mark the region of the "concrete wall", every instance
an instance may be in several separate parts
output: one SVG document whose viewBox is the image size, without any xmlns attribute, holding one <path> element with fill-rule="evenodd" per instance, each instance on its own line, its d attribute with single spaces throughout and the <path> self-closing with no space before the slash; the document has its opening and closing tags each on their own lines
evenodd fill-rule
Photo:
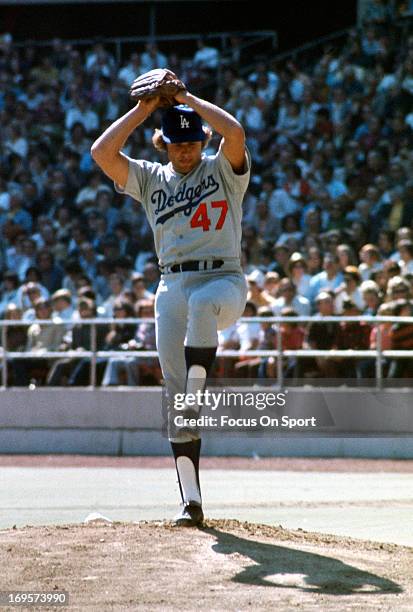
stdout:
<svg viewBox="0 0 413 612">
<path fill-rule="evenodd" d="M 161 407 L 161 393 L 159 388 L 125 389 L 38 389 L 32 391 L 27 389 L 8 389 L 0 392 L 0 453 L 34 453 L 38 454 L 59 453 L 118 455 L 158 455 L 169 454 L 169 444 L 163 431 L 163 419 Z M 413 458 L 413 395 L 411 390 L 366 395 L 343 391 L 337 397 L 337 390 L 325 390 L 326 403 L 344 434 L 318 433 L 280 434 L 274 435 L 209 432 L 203 433 L 203 455 L 269 456 L 312 456 Z M 318 402 L 317 395 L 307 391 L 302 401 L 308 405 L 308 415 L 317 408 L 311 402 Z M 361 434 L 355 434 L 355 425 Z"/>
</svg>

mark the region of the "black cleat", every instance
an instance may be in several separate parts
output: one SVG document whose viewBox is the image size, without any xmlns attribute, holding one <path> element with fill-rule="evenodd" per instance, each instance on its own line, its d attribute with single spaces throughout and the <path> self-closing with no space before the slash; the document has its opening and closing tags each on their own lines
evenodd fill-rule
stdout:
<svg viewBox="0 0 413 612">
<path fill-rule="evenodd" d="M 201 505 L 199 503 L 190 501 L 192 502 L 185 503 L 180 513 L 175 517 L 174 522 L 176 526 L 191 527 L 201 526 L 203 522 L 204 517 Z"/>
</svg>

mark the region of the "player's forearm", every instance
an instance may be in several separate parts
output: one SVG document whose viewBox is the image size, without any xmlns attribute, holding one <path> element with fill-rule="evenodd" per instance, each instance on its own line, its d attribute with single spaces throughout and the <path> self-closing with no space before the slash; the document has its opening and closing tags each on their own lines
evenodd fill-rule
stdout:
<svg viewBox="0 0 413 612">
<path fill-rule="evenodd" d="M 184 92 L 178 96 L 185 99 L 184 103 L 194 109 L 201 117 L 207 123 L 218 133 L 225 138 L 229 138 L 234 135 L 238 135 L 244 131 L 240 123 L 231 114 L 212 103 L 197 97 L 188 92 Z"/>
<path fill-rule="evenodd" d="M 148 110 L 139 103 L 137 105 L 109 126 L 93 144 L 91 148 L 91 154 L 94 160 L 99 164 L 99 159 L 112 157 L 116 155 L 120 152 L 128 138 L 132 133 L 149 115 Z"/>
</svg>

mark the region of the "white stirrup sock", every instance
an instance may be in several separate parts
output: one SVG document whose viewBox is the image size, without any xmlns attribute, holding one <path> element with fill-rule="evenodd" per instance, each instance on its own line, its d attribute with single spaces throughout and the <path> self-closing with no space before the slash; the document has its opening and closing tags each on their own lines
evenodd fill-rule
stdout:
<svg viewBox="0 0 413 612">
<path fill-rule="evenodd" d="M 185 394 L 192 394 L 196 395 L 198 391 L 204 392 L 206 383 L 206 379 L 207 375 L 206 370 L 203 366 L 199 365 L 191 365 L 188 371 Z M 192 406 L 199 412 L 201 408 L 202 404 L 198 404 L 196 406 Z"/>
<path fill-rule="evenodd" d="M 184 504 L 193 501 L 197 502 L 200 504 L 202 503 L 200 491 L 198 486 L 197 477 L 194 464 L 188 456 L 179 456 L 176 461 L 176 465 L 180 483 Z"/>
</svg>

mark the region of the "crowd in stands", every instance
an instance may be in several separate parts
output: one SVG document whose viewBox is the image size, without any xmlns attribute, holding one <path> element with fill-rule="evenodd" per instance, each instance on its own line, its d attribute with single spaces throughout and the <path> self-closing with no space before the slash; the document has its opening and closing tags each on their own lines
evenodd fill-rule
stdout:
<svg viewBox="0 0 413 612">
<path fill-rule="evenodd" d="M 130 106 L 129 85 L 138 74 L 156 67 L 169 67 L 194 91 L 231 111 L 244 126 L 252 162 L 252 177 L 244 202 L 242 263 L 250 288 L 244 316 L 312 316 L 315 320 L 306 325 L 288 321 L 279 326 L 283 349 L 367 349 L 376 347 L 377 330 L 367 323 L 346 322 L 320 323 L 325 315 L 413 315 L 413 27 L 396 23 L 386 0 L 370 0 L 362 27 L 351 29 L 339 45 L 327 44 L 316 58 L 302 57 L 280 61 L 275 57 L 258 58 L 249 69 L 236 36 L 229 54 L 224 55 L 207 40 L 199 40 L 192 57 L 164 53 L 153 41 L 118 63 L 108 46 L 100 41 L 85 49 L 57 39 L 47 48 L 15 45 L 10 34 L 0 36 L 0 271 L 1 275 L 0 318 L 23 322 L 2 336 L 8 351 L 38 351 L 39 359 L 11 359 L 9 371 L 10 384 L 28 384 L 32 378 L 46 384 L 88 384 L 90 358 L 41 359 L 42 351 L 91 350 L 91 337 L 81 318 L 112 317 L 114 323 L 97 326 L 96 347 L 103 350 L 155 350 L 154 323 L 118 324 L 116 318 L 153 317 L 153 303 L 159 277 L 151 230 L 139 203 L 118 193 L 94 164 L 89 153 L 93 140 Z M 374 377 L 374 360 L 338 358 L 289 359 L 284 360 L 285 376 Z M 159 382 L 161 376 L 156 358 L 126 357 L 97 360 L 98 384 L 140 384 L 144 381 Z M 220 348 L 276 348 L 277 326 L 266 323 L 240 323 L 220 333 Z M 217 374 L 277 376 L 277 359 L 218 360 Z M 152 133 L 159 120 L 158 112 L 127 141 L 124 152 L 132 157 L 159 160 L 159 153 L 152 147 Z M 381 324 L 381 348 L 413 349 L 413 324 Z M 400 358 L 384 364 L 387 377 L 413 376 L 413 360 Z M 206 154 L 215 152 L 219 139 L 214 136 Z M 41 320 L 52 320 L 61 325 L 43 326 Z"/>
</svg>

